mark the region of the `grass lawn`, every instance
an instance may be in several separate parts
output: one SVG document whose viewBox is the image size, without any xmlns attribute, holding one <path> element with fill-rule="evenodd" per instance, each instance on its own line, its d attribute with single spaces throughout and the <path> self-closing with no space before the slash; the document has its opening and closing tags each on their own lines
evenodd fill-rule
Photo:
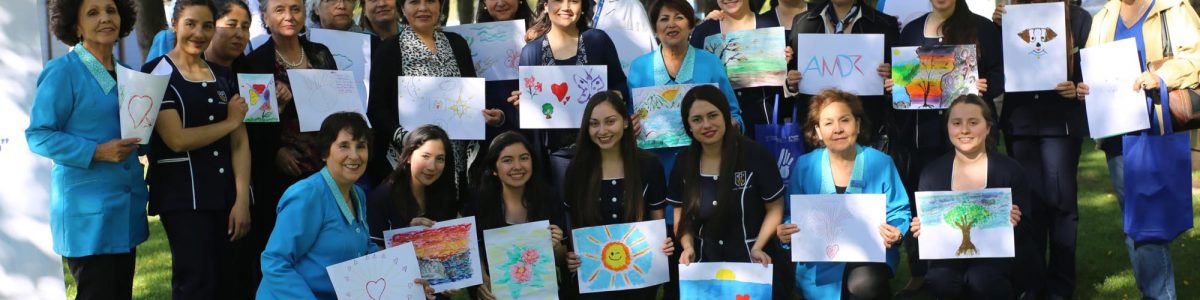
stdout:
<svg viewBox="0 0 1200 300">
<path fill-rule="evenodd" d="M 1122 217 L 1111 188 L 1103 153 L 1094 149 L 1094 144 L 1089 141 L 1084 146 L 1079 175 L 1079 238 L 1077 253 L 1077 276 L 1076 295 L 1078 299 L 1137 299 L 1141 297 L 1134 281 L 1127 253 L 1123 244 Z M 138 247 L 137 266 L 134 287 L 134 297 L 138 299 L 170 299 L 170 253 L 162 227 L 157 217 L 150 217 L 150 239 Z M 1200 296 L 1200 258 L 1200 230 L 1191 230 L 1176 240 L 1171 247 L 1175 270 L 1177 291 L 1180 299 Z M 901 289 L 908 278 L 907 264 L 902 263 L 899 272 L 891 285 L 893 290 Z M 67 275 L 68 297 L 73 298 L 75 294 L 75 284 L 68 271 L 64 270 Z M 1195 214 L 1200 217 L 1200 197 L 1193 197 Z M 916 299 L 932 299 L 927 295 L 921 295 Z M 1200 178 L 1200 172 L 1191 174 L 1193 178 Z"/>
</svg>

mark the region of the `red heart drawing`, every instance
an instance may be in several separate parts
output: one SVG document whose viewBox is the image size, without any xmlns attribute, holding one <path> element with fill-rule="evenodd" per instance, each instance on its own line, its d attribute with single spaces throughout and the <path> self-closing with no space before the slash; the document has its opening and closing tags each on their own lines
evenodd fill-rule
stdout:
<svg viewBox="0 0 1200 300">
<path fill-rule="evenodd" d="M 832 244 L 826 247 L 826 253 L 827 257 L 831 259 L 835 257 L 839 251 L 841 247 L 837 244 Z"/>
<path fill-rule="evenodd" d="M 378 278 L 377 280 L 367 282 L 365 288 L 369 298 L 375 300 L 383 299 L 383 293 L 386 288 L 386 280 L 382 278 Z"/>
<path fill-rule="evenodd" d="M 252 87 L 259 95 L 264 94 L 266 87 L 266 85 L 264 84 L 253 84 Z"/>
<path fill-rule="evenodd" d="M 568 91 L 568 85 L 564 82 L 556 84 L 552 84 L 551 87 L 552 93 L 557 97 L 558 101 L 564 103 L 570 99 L 564 100 Z"/>
<path fill-rule="evenodd" d="M 749 300 L 751 299 L 750 295 L 746 294 L 740 294 L 735 296 L 736 298 L 736 300 Z"/>
<path fill-rule="evenodd" d="M 152 120 L 150 120 L 150 113 L 153 107 L 153 101 L 149 96 L 141 95 L 133 95 L 128 99 L 126 109 L 134 128 L 148 128 L 152 126 Z"/>
</svg>

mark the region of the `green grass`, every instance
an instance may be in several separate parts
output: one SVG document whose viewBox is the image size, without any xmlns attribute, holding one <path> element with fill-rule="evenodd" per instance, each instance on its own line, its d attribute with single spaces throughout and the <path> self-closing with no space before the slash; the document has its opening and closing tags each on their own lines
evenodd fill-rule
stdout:
<svg viewBox="0 0 1200 300">
<path fill-rule="evenodd" d="M 1076 299 L 1137 299 L 1141 297 L 1133 278 L 1128 255 L 1123 244 L 1122 217 L 1111 188 L 1103 153 L 1094 149 L 1094 143 L 1086 142 L 1081 160 L 1079 176 L 1079 233 L 1077 255 L 1077 276 Z M 138 247 L 137 266 L 134 285 L 134 296 L 138 299 L 170 299 L 171 268 L 170 253 L 162 227 L 157 217 L 150 217 L 150 239 Z M 1171 246 L 1175 272 L 1177 292 L 1181 299 L 1200 296 L 1200 272 L 1195 271 L 1200 267 L 1200 230 L 1191 230 L 1178 238 Z M 909 280 L 907 264 L 902 263 L 896 277 L 891 282 L 892 290 L 898 290 Z M 73 299 L 75 293 L 74 281 L 64 269 L 67 276 L 68 296 Z M 1200 197 L 1193 197 L 1195 214 L 1200 216 Z M 933 299 L 927 294 L 920 295 L 915 299 Z M 1200 178 L 1200 172 L 1193 172 L 1192 178 Z M 1194 222 L 1200 224 L 1200 217 Z"/>
</svg>

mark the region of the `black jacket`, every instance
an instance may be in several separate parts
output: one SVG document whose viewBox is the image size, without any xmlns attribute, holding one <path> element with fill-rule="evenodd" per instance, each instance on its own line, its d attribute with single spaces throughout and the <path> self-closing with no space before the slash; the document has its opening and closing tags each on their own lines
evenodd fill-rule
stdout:
<svg viewBox="0 0 1200 300">
<path fill-rule="evenodd" d="M 1075 99 L 1065 99 L 1052 90 L 1037 92 L 1011 92 L 1006 94 L 1000 121 L 1001 128 L 1007 136 L 1065 136 L 1082 138 L 1088 136 L 1088 126 L 1083 102 Z M 1075 48 L 1081 48 L 1085 45 L 1091 28 L 1092 18 L 1087 11 L 1076 5 L 1069 5 L 1070 30 Z M 1069 71 L 1069 80 L 1077 83 L 1082 81 L 1078 52 L 1070 51 L 1074 53 L 1072 67 Z"/>
</svg>

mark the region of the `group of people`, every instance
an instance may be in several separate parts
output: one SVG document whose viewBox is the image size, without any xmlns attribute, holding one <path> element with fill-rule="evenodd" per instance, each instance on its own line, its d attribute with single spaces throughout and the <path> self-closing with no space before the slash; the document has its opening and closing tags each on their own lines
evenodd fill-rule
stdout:
<svg viewBox="0 0 1200 300">
<path fill-rule="evenodd" d="M 577 287 L 580 256 L 571 249 L 570 229 L 668 218 L 668 240 L 661 246 L 673 265 L 700 262 L 749 262 L 774 265 L 774 299 L 885 299 L 894 295 L 887 281 L 898 271 L 900 245 L 906 248 L 912 279 L 896 296 L 924 289 L 948 299 L 1070 299 L 1075 286 L 1078 163 L 1088 124 L 1083 106 L 1090 91 L 1080 75 L 1078 49 L 1135 37 L 1142 62 L 1166 62 L 1141 74 L 1133 89 L 1194 88 L 1200 83 L 1199 17 L 1185 0 L 1112 0 L 1094 17 L 1076 5 L 1066 5 L 1071 78 L 1050 91 L 1005 94 L 1000 36 L 1003 4 L 990 19 L 970 12 L 965 0 L 930 0 L 932 11 L 903 25 L 866 0 L 830 0 L 819 3 L 783 0 L 765 14 L 756 14 L 749 0 L 723 0 L 702 22 L 686 0 L 656 0 L 647 9 L 633 0 L 542 0 L 532 7 L 523 0 L 479 0 L 478 22 L 525 20 L 527 43 L 518 59 L 521 66 L 606 65 L 609 89 L 590 98 L 578 129 L 520 130 L 516 79 L 486 82 L 485 141 L 453 140 L 437 125 L 403 128 L 398 121 L 397 93 L 396 76 L 477 77 L 466 39 L 441 29 L 444 0 L 256 0 L 269 40 L 247 53 L 252 13 L 242 0 L 175 0 L 168 48 L 141 67 L 142 72 L 171 76 L 150 141 L 120 137 L 113 45 L 133 29 L 133 0 L 50 0 L 50 32 L 73 50 L 48 62 L 39 78 L 27 136 L 31 150 L 56 162 L 51 175 L 51 225 L 55 252 L 65 257 L 81 299 L 130 299 L 137 245 L 148 239 L 147 213 L 160 216 L 172 253 L 172 293 L 175 299 L 336 299 L 325 267 L 382 249 L 383 231 L 475 216 L 480 230 L 549 219 L 562 299 L 641 299 L 678 298 L 678 280 L 643 289 L 580 294 Z M 782 25 L 792 46 L 798 33 L 884 34 L 886 47 L 973 44 L 978 49 L 979 93 L 960 97 L 944 110 L 893 110 L 887 96 L 858 96 L 831 88 L 810 96 L 797 93 L 802 78 L 790 48 L 779 55 L 791 60 L 784 87 L 733 88 L 721 59 L 701 48 L 706 36 Z M 921 261 L 917 248 L 922 222 L 915 212 L 914 191 L 972 191 L 985 188 L 1011 188 L 1013 204 L 1009 217 L 1017 242 L 1016 257 Z M 877 229 L 887 248 L 886 263 L 790 262 L 791 236 L 807 232 L 788 215 L 788 194 L 884 194 L 887 220 Z M 329 47 L 306 39 L 307 27 L 368 33 L 372 38 L 371 86 L 366 116 L 348 112 L 329 115 L 316 132 L 301 132 L 287 70 L 337 68 Z M 634 141 L 642 127 L 628 100 L 632 88 L 700 83 L 684 95 L 679 112 L 690 146 L 643 151 Z M 605 6 L 643 9 L 645 20 L 608 20 L 617 24 L 649 24 L 659 46 L 623 71 L 613 40 L 594 25 Z M 1174 299 L 1174 285 L 1167 241 L 1126 241 L 1139 288 L 1147 298 Z M 768 108 L 778 103 L 796 111 L 809 151 L 782 171 L 772 152 L 754 140 L 755 125 L 777 123 Z M 276 123 L 243 123 L 248 107 L 238 92 L 235 73 L 274 74 L 281 121 Z M 1102 140 L 1118 200 L 1124 195 L 1120 137 Z M 429 298 L 446 299 L 461 292 L 478 299 L 493 299 L 490 284 L 436 293 L 420 279 Z M 1170 58 L 1156 50 L 1168 36 L 1175 50 Z M 349 15 L 360 4 L 365 20 L 356 25 Z M 876 68 L 882 78 L 891 78 L 887 61 Z M 1006 153 L 998 152 L 996 143 L 1002 134 Z"/>
</svg>

